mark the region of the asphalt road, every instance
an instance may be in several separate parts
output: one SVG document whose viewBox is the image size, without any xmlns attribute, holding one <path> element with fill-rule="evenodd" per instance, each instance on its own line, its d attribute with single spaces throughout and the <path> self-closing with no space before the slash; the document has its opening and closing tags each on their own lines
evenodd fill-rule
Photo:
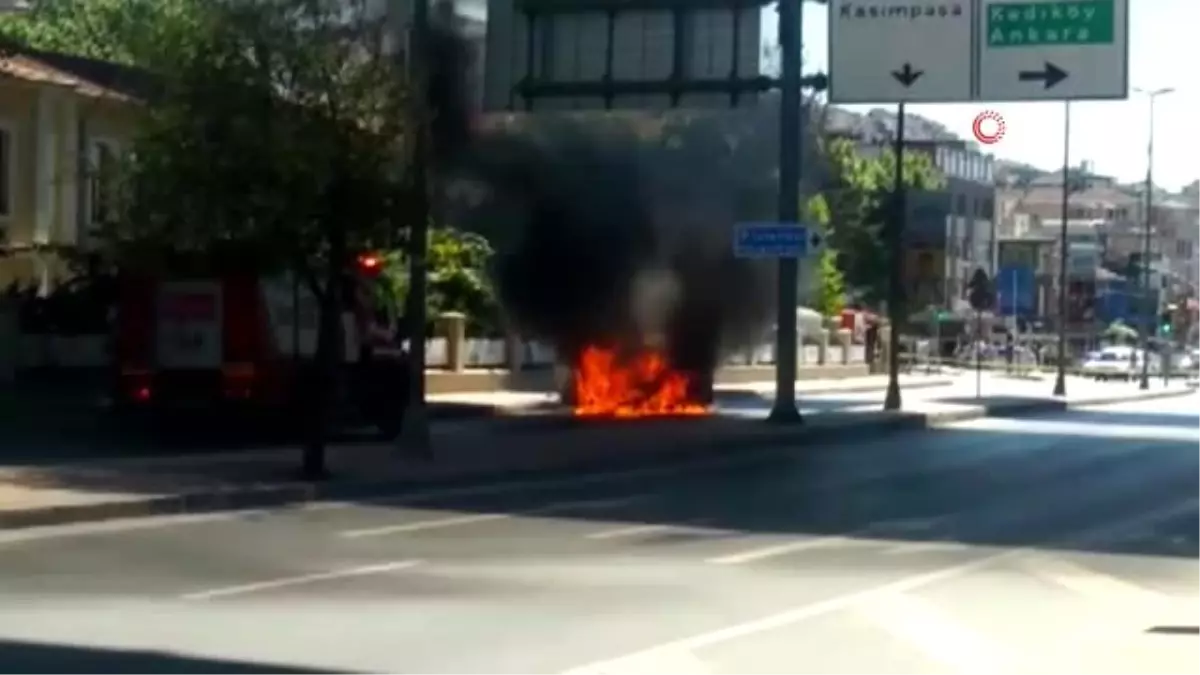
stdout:
<svg viewBox="0 0 1200 675">
<path fill-rule="evenodd" d="M 1050 672 L 1191 673 L 1200 671 L 1197 585 L 1200 397 L 1193 396 L 1022 420 L 980 420 L 945 430 L 901 434 L 853 446 L 800 449 L 789 457 L 760 457 L 542 483 L 481 486 L 449 493 L 399 496 L 391 501 L 124 522 L 0 533 L 0 672 L 197 672 L 898 673 Z"/>
</svg>

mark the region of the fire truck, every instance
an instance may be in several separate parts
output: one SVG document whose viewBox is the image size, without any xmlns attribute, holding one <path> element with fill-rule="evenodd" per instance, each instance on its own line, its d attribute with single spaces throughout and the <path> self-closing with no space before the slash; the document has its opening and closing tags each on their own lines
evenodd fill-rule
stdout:
<svg viewBox="0 0 1200 675">
<path fill-rule="evenodd" d="M 248 414 L 261 420 L 295 420 L 294 414 L 302 411 L 305 375 L 314 372 L 319 323 L 319 303 L 313 292 L 293 274 L 267 276 L 251 273 L 179 277 L 130 273 L 120 276 L 115 324 L 116 390 L 113 397 L 119 411 L 157 414 L 195 412 Z M 338 403 L 386 434 L 398 433 L 408 394 L 409 363 L 399 337 L 401 318 L 395 302 L 380 292 L 382 261 L 377 255 L 360 255 L 347 283 L 342 316 L 344 350 L 340 359 Z"/>
</svg>

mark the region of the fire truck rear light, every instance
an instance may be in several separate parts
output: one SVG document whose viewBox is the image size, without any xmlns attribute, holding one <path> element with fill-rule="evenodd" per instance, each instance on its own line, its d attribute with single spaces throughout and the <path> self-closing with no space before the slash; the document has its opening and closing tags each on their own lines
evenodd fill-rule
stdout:
<svg viewBox="0 0 1200 675">
<path fill-rule="evenodd" d="M 153 374 L 147 369 L 131 367 L 122 367 L 122 374 L 124 389 L 131 400 L 137 403 L 146 403 L 152 399 L 154 393 L 152 383 Z"/>
<path fill-rule="evenodd" d="M 253 363 L 230 363 L 222 366 L 223 390 L 226 399 L 247 399 L 251 398 L 257 373 Z"/>
</svg>

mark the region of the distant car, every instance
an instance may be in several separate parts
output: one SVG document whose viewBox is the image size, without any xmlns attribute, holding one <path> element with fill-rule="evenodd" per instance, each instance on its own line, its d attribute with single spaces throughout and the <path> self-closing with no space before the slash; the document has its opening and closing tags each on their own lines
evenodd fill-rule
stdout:
<svg viewBox="0 0 1200 675">
<path fill-rule="evenodd" d="M 1101 381 L 1112 379 L 1118 379 L 1129 380 L 1134 376 L 1136 363 L 1133 349 L 1128 347 L 1109 347 L 1098 351 L 1089 353 L 1085 358 L 1082 364 L 1081 369 L 1084 375 Z"/>
</svg>

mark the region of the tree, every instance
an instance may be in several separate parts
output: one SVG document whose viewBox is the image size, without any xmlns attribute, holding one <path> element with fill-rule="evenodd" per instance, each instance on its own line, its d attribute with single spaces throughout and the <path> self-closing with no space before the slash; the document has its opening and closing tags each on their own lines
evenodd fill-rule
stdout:
<svg viewBox="0 0 1200 675">
<path fill-rule="evenodd" d="M 838 253 L 826 240 L 826 244 L 819 254 L 816 261 L 817 288 L 813 304 L 815 309 L 827 317 L 838 316 L 845 307 L 845 283 L 844 276 L 838 265 Z M 812 227 L 818 227 L 828 241 L 830 225 L 830 213 L 828 205 L 823 195 L 817 194 L 808 199 L 803 210 L 806 222 Z"/>
<path fill-rule="evenodd" d="M 468 318 L 468 328 L 474 334 L 493 334 L 498 330 L 499 308 L 488 274 L 494 252 L 487 239 L 476 233 L 462 231 L 449 225 L 430 228 L 428 265 L 430 270 L 427 303 L 427 315 L 431 323 L 440 313 L 453 311 L 465 314 Z M 391 301 L 403 306 L 407 296 L 409 280 L 408 259 L 405 250 L 388 251 L 384 275 Z"/>
<path fill-rule="evenodd" d="M 70 54 L 128 65 L 157 68 L 157 56 L 175 50 L 195 37 L 207 0 L 31 0 L 27 11 L 0 15 L 0 40 L 7 40 L 36 49 Z"/>
<path fill-rule="evenodd" d="M 850 139 L 827 139 L 822 142 L 827 169 L 826 181 L 822 191 L 829 206 L 831 227 L 831 242 L 838 253 L 838 265 L 855 294 L 868 303 L 876 304 L 886 299 L 891 252 L 887 244 L 886 229 L 890 220 L 890 208 L 894 194 L 895 155 L 887 149 L 875 157 L 864 156 Z M 902 174 L 904 185 L 908 190 L 929 190 L 941 188 L 945 181 L 926 154 L 905 152 Z"/>
<path fill-rule="evenodd" d="M 309 477 L 324 473 L 325 419 L 342 344 L 341 314 L 344 280 L 356 250 L 380 248 L 397 236 L 405 217 L 403 163 L 409 106 L 405 83 L 383 48 L 385 27 L 367 13 L 364 2 L 340 0 L 206 0 L 190 39 L 159 55 L 163 94 L 148 107 L 123 178 L 128 193 L 121 217 L 107 224 L 103 233 L 110 254 L 125 265 L 162 265 L 178 270 L 183 260 L 228 264 L 236 254 L 253 271 L 287 270 L 297 274 L 315 295 L 320 305 L 320 326 L 313 380 L 305 390 L 312 426 L 303 464 Z"/>
</svg>

